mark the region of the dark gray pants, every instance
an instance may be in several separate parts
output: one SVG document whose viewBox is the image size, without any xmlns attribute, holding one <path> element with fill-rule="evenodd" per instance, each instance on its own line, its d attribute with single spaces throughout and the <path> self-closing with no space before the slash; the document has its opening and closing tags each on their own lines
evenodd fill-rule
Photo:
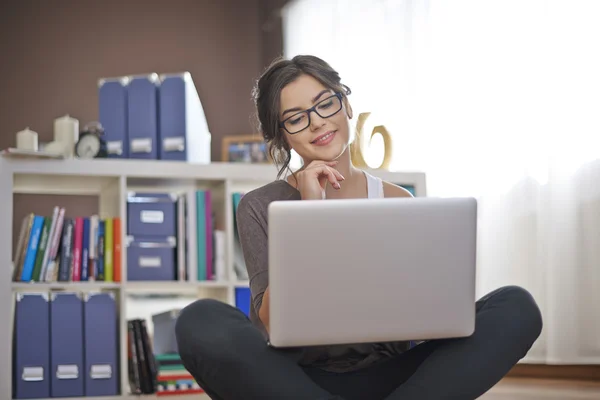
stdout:
<svg viewBox="0 0 600 400">
<path fill-rule="evenodd" d="M 521 287 L 507 286 L 490 293 L 476 302 L 476 327 L 473 335 L 466 338 L 427 341 L 398 356 L 359 371 L 348 373 L 330 373 L 314 368 L 303 368 L 294 360 L 293 351 L 269 348 L 261 334 L 241 311 L 227 304 L 209 299 L 198 300 L 182 310 L 176 325 L 176 333 L 179 349 L 184 365 L 211 398 L 217 400 L 268 400 L 349 399 L 372 400 L 454 399 L 467 400 L 476 399 L 499 381 L 528 351 L 541 332 L 542 326 L 541 314 L 532 296 Z"/>
</svg>

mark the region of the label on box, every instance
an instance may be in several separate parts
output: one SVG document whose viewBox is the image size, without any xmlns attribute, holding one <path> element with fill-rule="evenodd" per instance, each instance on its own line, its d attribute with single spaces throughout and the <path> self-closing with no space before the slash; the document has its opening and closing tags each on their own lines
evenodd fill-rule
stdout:
<svg viewBox="0 0 600 400">
<path fill-rule="evenodd" d="M 142 223 L 159 223 L 159 224 L 164 222 L 164 214 L 162 211 L 156 210 L 142 210 L 140 214 L 140 219 Z"/>
<path fill-rule="evenodd" d="M 59 365 L 57 369 L 56 376 L 57 374 L 58 379 L 76 379 L 79 377 L 79 373 L 78 366 L 75 364 L 71 364 L 69 365 Z"/>
<path fill-rule="evenodd" d="M 160 267 L 161 265 L 161 258 L 159 257 L 140 257 L 139 259 L 139 263 L 140 267 L 149 267 L 153 268 Z"/>
<path fill-rule="evenodd" d="M 170 137 L 168 138 L 164 138 L 163 141 L 163 149 L 166 151 L 184 151 L 185 149 L 185 144 L 184 137 Z"/>
<path fill-rule="evenodd" d="M 114 154 L 121 155 L 123 152 L 123 142 L 119 140 L 120 141 L 107 141 L 107 152 L 110 154 Z"/>
<path fill-rule="evenodd" d="M 141 138 L 139 139 L 133 139 L 130 144 L 131 152 L 136 153 L 150 153 L 152 150 L 152 139 L 150 138 Z"/>
</svg>

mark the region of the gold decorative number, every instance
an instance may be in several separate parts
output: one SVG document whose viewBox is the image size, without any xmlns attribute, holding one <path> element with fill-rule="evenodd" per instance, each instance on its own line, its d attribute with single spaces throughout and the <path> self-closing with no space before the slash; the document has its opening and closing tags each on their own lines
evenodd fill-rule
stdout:
<svg viewBox="0 0 600 400">
<path fill-rule="evenodd" d="M 360 113 L 357 121 L 355 137 L 350 147 L 351 155 L 353 164 L 358 168 L 390 169 L 389 168 L 392 158 L 393 147 L 392 146 L 392 138 L 389 132 L 384 125 L 378 125 L 374 126 L 369 136 L 363 132 L 367 119 L 371 116 L 371 112 Z M 367 164 L 364 154 L 368 151 L 372 139 L 376 134 L 380 134 L 382 136 L 384 145 L 384 152 L 383 159 L 378 166 L 371 166 Z"/>
</svg>

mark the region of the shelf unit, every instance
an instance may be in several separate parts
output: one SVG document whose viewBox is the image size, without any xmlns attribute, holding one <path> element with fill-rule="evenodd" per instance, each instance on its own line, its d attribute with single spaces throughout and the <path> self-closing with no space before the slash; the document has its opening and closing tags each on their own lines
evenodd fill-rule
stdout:
<svg viewBox="0 0 600 400">
<path fill-rule="evenodd" d="M 120 387 L 122 395 L 103 399 L 156 398 L 152 395 L 134 396 L 129 394 L 126 343 L 127 321 L 127 303 L 137 295 L 158 295 L 187 296 L 191 299 L 211 297 L 235 305 L 235 287 L 248 287 L 248 281 L 237 281 L 233 266 L 233 244 L 234 232 L 232 194 L 236 192 L 246 192 L 276 179 L 277 169 L 272 165 L 228 163 L 195 164 L 165 161 L 103 159 L 93 160 L 43 160 L 0 158 L 0 221 L 0 259 L 4 276 L 0 280 L 0 318 L 8 323 L 0 325 L 0 353 L 12 355 L 12 338 L 15 295 L 20 292 L 77 291 L 111 291 L 115 293 L 119 310 L 119 335 Z M 225 280 L 219 281 L 179 282 L 127 282 L 126 245 L 122 251 L 122 282 L 72 282 L 32 283 L 12 282 L 11 274 L 13 238 L 13 194 L 24 193 L 30 194 L 93 195 L 99 197 L 98 215 L 102 218 L 111 216 L 120 217 L 126 227 L 126 199 L 128 191 L 177 191 L 196 190 L 210 188 L 213 192 L 213 207 L 216 211 L 217 221 L 226 231 L 226 267 Z M 419 172 L 393 172 L 377 170 L 368 170 L 372 174 L 394 183 L 413 186 L 417 196 L 426 196 L 425 174 Z M 12 356 L 3 357 L 0 379 L 0 399 L 12 399 Z M 188 395 L 176 395 L 171 398 L 186 399 Z M 123 244 L 126 231 L 123 227 L 121 234 Z"/>
</svg>

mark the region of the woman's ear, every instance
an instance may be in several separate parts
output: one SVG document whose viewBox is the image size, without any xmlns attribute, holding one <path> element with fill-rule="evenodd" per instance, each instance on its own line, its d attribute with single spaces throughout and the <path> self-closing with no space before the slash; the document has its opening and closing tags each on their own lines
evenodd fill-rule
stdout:
<svg viewBox="0 0 600 400">
<path fill-rule="evenodd" d="M 346 111 L 347 114 L 349 119 L 352 119 L 353 115 L 353 111 L 351 106 L 347 98 L 344 99 L 344 100 Z"/>
<path fill-rule="evenodd" d="M 280 130 L 281 134 L 282 143 L 284 150 L 289 151 L 291 147 L 289 141 L 288 137 L 284 131 L 282 127 Z"/>
</svg>

